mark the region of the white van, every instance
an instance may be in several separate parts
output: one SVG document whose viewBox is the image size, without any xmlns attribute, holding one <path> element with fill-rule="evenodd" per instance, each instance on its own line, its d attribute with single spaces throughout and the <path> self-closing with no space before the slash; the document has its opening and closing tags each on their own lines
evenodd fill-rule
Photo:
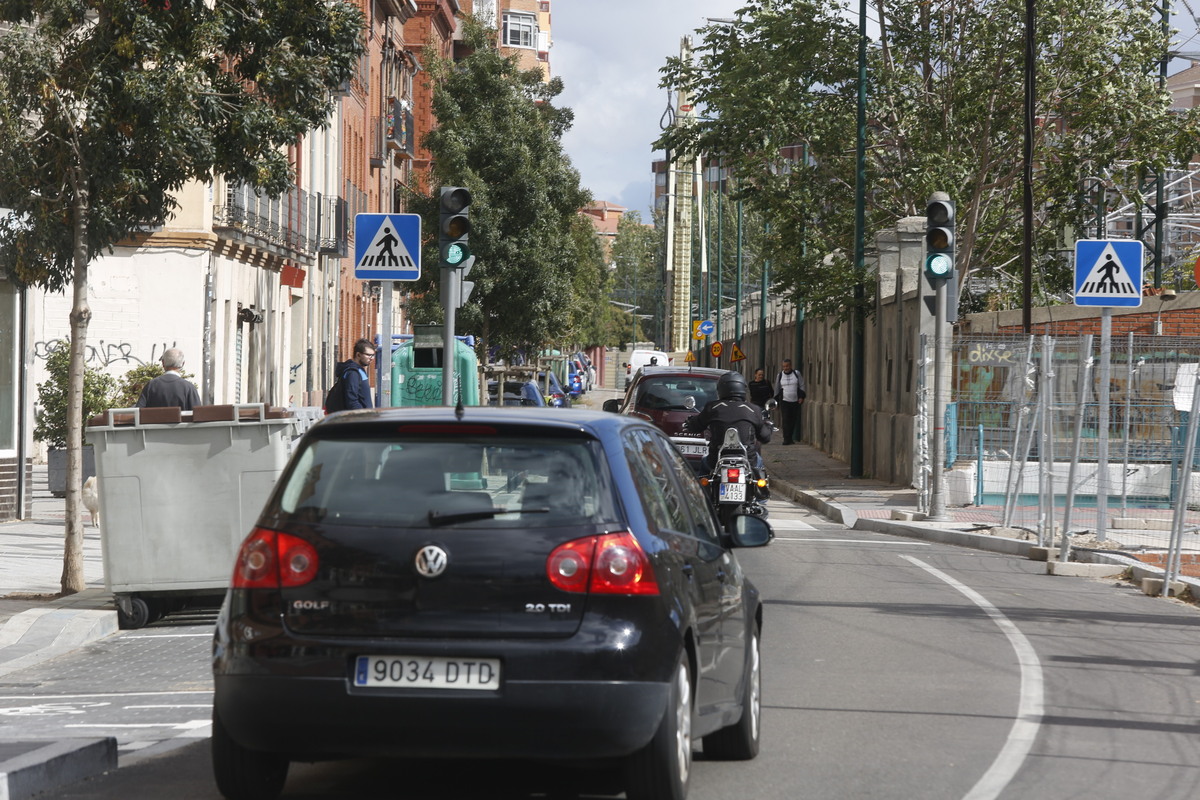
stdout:
<svg viewBox="0 0 1200 800">
<path fill-rule="evenodd" d="M 634 374 L 644 366 L 670 366 L 672 359 L 668 354 L 660 350 L 650 350 L 634 349 L 631 354 L 629 361 L 626 365 L 624 388 L 628 388 Z"/>
</svg>

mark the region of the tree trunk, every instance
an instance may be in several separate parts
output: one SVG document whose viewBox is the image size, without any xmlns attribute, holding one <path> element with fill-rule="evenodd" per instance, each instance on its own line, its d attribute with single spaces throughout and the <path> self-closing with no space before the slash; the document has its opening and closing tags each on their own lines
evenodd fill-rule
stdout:
<svg viewBox="0 0 1200 800">
<path fill-rule="evenodd" d="M 86 339 L 91 314 L 87 299 L 88 276 L 87 227 L 88 199 L 86 193 L 86 181 L 76 175 L 74 217 L 73 298 L 70 320 L 71 328 L 70 357 L 68 373 L 67 440 L 68 459 L 67 470 L 64 562 L 60 588 L 64 595 L 81 592 L 86 586 L 83 567 L 83 527 L 81 511 L 83 414 L 83 397 Z"/>
</svg>

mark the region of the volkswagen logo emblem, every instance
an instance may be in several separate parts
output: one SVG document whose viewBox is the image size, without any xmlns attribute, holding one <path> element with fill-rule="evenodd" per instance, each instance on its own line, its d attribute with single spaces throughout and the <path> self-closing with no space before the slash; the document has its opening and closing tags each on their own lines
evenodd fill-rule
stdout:
<svg viewBox="0 0 1200 800">
<path fill-rule="evenodd" d="M 427 545 L 418 552 L 415 561 L 415 566 L 419 574 L 427 578 L 439 577 L 445 571 L 448 564 L 448 553 L 437 545 Z"/>
</svg>

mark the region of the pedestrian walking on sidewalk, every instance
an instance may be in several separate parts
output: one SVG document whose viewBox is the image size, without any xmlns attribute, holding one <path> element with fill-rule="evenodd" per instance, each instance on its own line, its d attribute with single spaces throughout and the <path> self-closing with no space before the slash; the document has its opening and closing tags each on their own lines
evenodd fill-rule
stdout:
<svg viewBox="0 0 1200 800">
<path fill-rule="evenodd" d="M 177 407 L 184 411 L 189 411 L 201 403 L 198 392 L 194 385 L 179 374 L 184 364 L 184 356 L 181 350 L 177 348 L 166 349 L 160 359 L 164 370 L 163 374 L 153 379 L 145 385 L 136 403 L 137 408 L 156 407 Z"/>
<path fill-rule="evenodd" d="M 793 436 L 798 419 L 800 407 L 806 397 L 806 383 L 799 370 L 793 370 L 791 359 L 783 359 L 782 369 L 776 379 L 774 387 L 776 399 L 780 406 L 783 445 L 793 444 Z"/>
<path fill-rule="evenodd" d="M 765 373 L 764 369 L 760 368 L 755 370 L 754 375 L 754 379 L 748 383 L 749 399 L 750 402 L 764 409 L 767 401 L 775 393 L 771 383 L 765 380 Z"/>
<path fill-rule="evenodd" d="M 337 369 L 337 374 L 343 380 L 345 409 L 374 408 L 375 404 L 372 397 L 367 368 L 371 365 L 377 351 L 371 340 L 364 338 L 355 341 L 352 358 L 340 364 Z"/>
</svg>

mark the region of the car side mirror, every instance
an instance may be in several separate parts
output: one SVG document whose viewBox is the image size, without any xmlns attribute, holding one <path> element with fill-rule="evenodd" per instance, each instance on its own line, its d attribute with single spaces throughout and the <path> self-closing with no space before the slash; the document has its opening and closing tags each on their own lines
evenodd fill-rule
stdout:
<svg viewBox="0 0 1200 800">
<path fill-rule="evenodd" d="M 619 413 L 620 401 L 617 399 L 610 399 L 603 402 L 602 406 L 602 410 L 606 412 Z"/>
<path fill-rule="evenodd" d="M 741 514 L 733 517 L 730 535 L 734 547 L 760 547 L 769 544 L 774 537 L 774 532 L 769 523 L 763 517 Z"/>
<path fill-rule="evenodd" d="M 696 406 L 696 401 L 694 397 L 690 395 L 685 398 L 684 404 L 687 409 L 691 410 L 695 410 Z"/>
</svg>

